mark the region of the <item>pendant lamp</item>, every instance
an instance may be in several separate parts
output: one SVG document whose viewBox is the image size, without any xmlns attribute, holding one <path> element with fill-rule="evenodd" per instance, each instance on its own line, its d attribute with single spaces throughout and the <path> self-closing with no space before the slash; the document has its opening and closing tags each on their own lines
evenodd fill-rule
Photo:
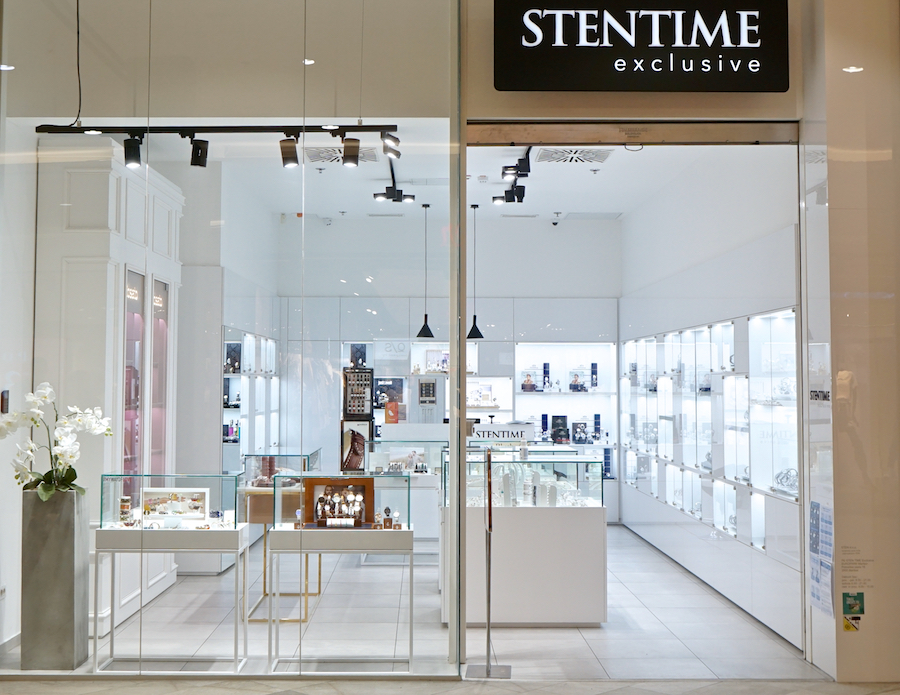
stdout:
<svg viewBox="0 0 900 695">
<path fill-rule="evenodd" d="M 425 295 L 424 298 L 425 309 L 424 318 L 424 322 L 422 327 L 417 334 L 416 338 L 434 338 L 434 335 L 428 324 L 427 303 L 427 235 L 428 231 L 427 222 L 427 211 L 430 206 L 429 204 L 422 204 L 422 207 L 425 211 L 425 221 L 424 248 L 425 252 L 424 257 Z"/>
<path fill-rule="evenodd" d="M 467 339 L 471 340 L 480 339 L 484 337 L 477 325 L 476 305 L 477 299 L 477 291 L 476 287 L 477 273 L 477 222 L 476 218 L 478 206 L 476 203 L 470 206 L 473 210 L 473 304 L 473 323 L 471 328 L 467 335 Z"/>
</svg>

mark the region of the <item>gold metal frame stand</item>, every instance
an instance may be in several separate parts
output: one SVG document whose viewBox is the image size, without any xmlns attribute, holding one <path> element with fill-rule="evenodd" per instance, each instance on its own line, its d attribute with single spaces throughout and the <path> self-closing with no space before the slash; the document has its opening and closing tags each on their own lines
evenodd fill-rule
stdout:
<svg viewBox="0 0 900 695">
<path fill-rule="evenodd" d="M 302 592 L 280 592 L 279 597 L 291 596 L 296 597 L 303 597 L 304 603 L 303 618 L 278 618 L 279 622 L 288 623 L 307 622 L 309 618 L 309 596 L 318 597 L 322 589 L 322 556 L 319 552 L 317 556 L 318 563 L 317 584 L 317 589 L 314 593 L 309 591 L 309 557 L 307 553 L 304 565 L 304 583 Z M 261 595 L 249 610 L 248 617 L 248 622 L 257 623 L 268 623 L 268 618 L 252 618 L 253 614 L 270 595 L 267 573 L 268 559 L 267 540 L 269 525 L 264 523 L 263 544 L 263 590 Z M 247 581 L 245 566 L 245 581 Z"/>
</svg>

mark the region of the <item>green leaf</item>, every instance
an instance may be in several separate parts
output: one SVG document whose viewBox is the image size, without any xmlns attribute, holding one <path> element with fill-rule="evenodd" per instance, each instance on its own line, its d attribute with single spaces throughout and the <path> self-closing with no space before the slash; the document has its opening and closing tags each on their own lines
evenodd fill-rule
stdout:
<svg viewBox="0 0 900 695">
<path fill-rule="evenodd" d="M 32 490 L 36 488 L 42 482 L 38 479 L 35 479 L 28 482 L 23 485 L 23 490 Z"/>
<path fill-rule="evenodd" d="M 46 502 L 56 491 L 56 487 L 53 485 L 49 485 L 46 483 L 41 483 L 37 488 L 37 493 L 41 500 Z"/>
<path fill-rule="evenodd" d="M 43 483 L 50 485 L 55 486 L 54 472 L 52 468 L 42 476 Z"/>
<path fill-rule="evenodd" d="M 85 495 L 86 493 L 86 489 L 80 486 L 74 484 L 70 484 L 70 488 L 74 490 L 80 495 Z"/>
<path fill-rule="evenodd" d="M 70 467 L 66 472 L 61 482 L 67 484 L 71 484 L 77 477 L 77 473 L 74 467 Z"/>
</svg>

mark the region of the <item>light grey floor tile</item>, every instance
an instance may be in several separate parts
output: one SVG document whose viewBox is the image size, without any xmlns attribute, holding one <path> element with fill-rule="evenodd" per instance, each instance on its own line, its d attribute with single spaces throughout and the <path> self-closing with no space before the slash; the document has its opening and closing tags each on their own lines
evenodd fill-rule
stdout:
<svg viewBox="0 0 900 695">
<path fill-rule="evenodd" d="M 725 600 L 709 593 L 703 594 L 659 595 L 659 594 L 640 596 L 641 601 L 652 610 L 660 608 L 680 608 L 703 609 L 711 609 L 727 607 Z"/>
<path fill-rule="evenodd" d="M 679 640 L 673 637 L 669 639 L 615 640 L 587 640 L 588 644 L 601 663 L 605 658 L 641 659 L 691 658 L 695 655 Z"/>
<path fill-rule="evenodd" d="M 617 679 L 716 679 L 715 674 L 698 658 L 656 658 L 652 659 L 642 658 L 607 658 L 600 661 L 610 678 Z"/>
<path fill-rule="evenodd" d="M 576 639 L 565 639 L 559 638 L 542 643 L 534 640 L 498 639 L 492 637 L 492 644 L 497 657 L 502 662 L 506 660 L 533 660 L 537 662 L 551 662 L 558 659 L 589 659 L 596 657 L 586 641 L 580 637 Z"/>
<path fill-rule="evenodd" d="M 750 616 L 742 615 L 738 610 L 722 605 L 717 607 L 700 610 L 694 607 L 672 607 L 656 606 L 649 609 L 653 615 L 667 624 L 674 624 L 703 623 L 711 625 L 716 624 L 735 624 L 746 623 Z"/>
<path fill-rule="evenodd" d="M 752 658 L 704 658 L 703 662 L 720 678 L 795 679 L 812 679 L 819 680 L 828 678 L 825 674 L 801 659 L 795 658 L 779 659 L 769 658 L 758 659 Z"/>
<path fill-rule="evenodd" d="M 701 622 L 691 623 L 669 622 L 665 624 L 673 634 L 680 639 L 708 639 L 712 638 L 726 640 L 739 640 L 768 638 L 766 631 L 749 621 L 739 619 L 733 622 L 715 623 L 705 623 Z"/>
<path fill-rule="evenodd" d="M 505 661 L 501 659 L 501 663 L 510 665 L 512 669 L 512 676 L 516 679 L 541 680 L 590 680 L 605 679 L 609 677 L 602 665 L 594 659 L 561 659 L 531 660 L 517 660 Z"/>
<path fill-rule="evenodd" d="M 785 649 L 774 640 L 762 637 L 755 639 L 683 639 L 684 644 L 697 656 L 702 659 L 711 658 L 734 659 L 781 659 L 791 657 L 797 658 Z"/>
</svg>

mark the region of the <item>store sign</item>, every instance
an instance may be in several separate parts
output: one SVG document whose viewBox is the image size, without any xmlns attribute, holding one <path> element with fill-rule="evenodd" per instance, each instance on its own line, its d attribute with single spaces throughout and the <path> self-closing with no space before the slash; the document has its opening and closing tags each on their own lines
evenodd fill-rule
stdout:
<svg viewBox="0 0 900 695">
<path fill-rule="evenodd" d="M 515 441 L 528 440 L 533 438 L 534 426 L 530 425 L 495 423 L 489 424 L 476 424 L 473 428 L 472 438 L 477 439 L 485 439 L 507 441 Z"/>
<path fill-rule="evenodd" d="M 657 0 L 494 0 L 494 86 L 499 91 L 626 91 L 649 92 L 783 92 L 789 89 L 788 29 L 788 0 L 751 0 L 737 4 L 724 0 L 694 0 L 690 2 Z"/>
</svg>

